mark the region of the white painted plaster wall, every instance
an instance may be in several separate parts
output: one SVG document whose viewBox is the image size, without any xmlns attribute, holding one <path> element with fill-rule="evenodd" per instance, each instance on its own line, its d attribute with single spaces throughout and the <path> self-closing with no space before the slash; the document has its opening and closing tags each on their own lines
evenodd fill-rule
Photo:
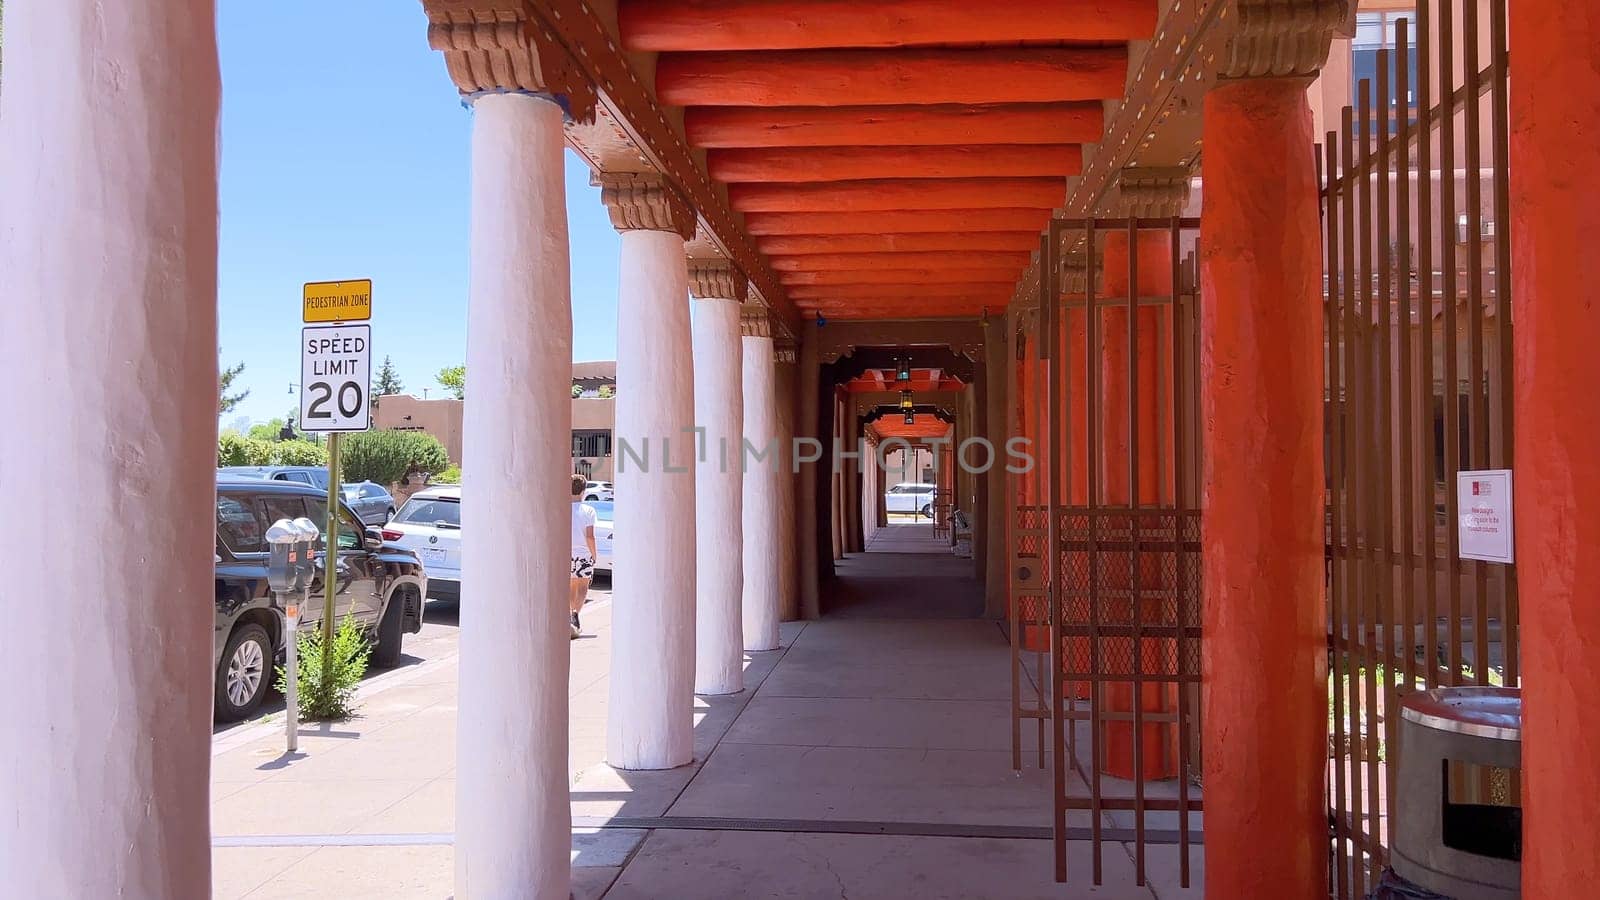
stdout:
<svg viewBox="0 0 1600 900">
<path fill-rule="evenodd" d="M 606 761 L 620 769 L 665 769 L 692 761 L 692 735 L 696 578 L 695 500 L 692 363 L 684 239 L 670 232 L 634 230 L 621 233 L 616 420 L 616 494 L 613 651 Z M 621 441 L 649 459 L 643 467 L 626 454 Z"/>
<path fill-rule="evenodd" d="M 753 651 L 773 650 L 779 648 L 779 566 L 781 559 L 778 492 L 781 478 L 789 477 L 782 465 L 787 455 L 779 452 L 763 461 L 749 458 L 750 471 L 746 474 L 744 488 L 744 525 L 745 545 L 743 606 L 744 648 Z M 775 446 L 778 434 L 772 337 L 746 336 L 742 338 L 742 363 L 745 388 L 744 409 L 744 436 L 750 445 L 761 448 Z"/>
<path fill-rule="evenodd" d="M 6 4 L 4 94 L 0 101 L 0 357 L 8 371 L 10 408 L 0 429 L 0 491 L 11 513 L 0 517 L 0 604 L 9 638 L 0 658 L 0 713 L 7 729 L 0 758 L 0 892 L 12 897 L 206 897 L 210 890 L 208 782 L 212 707 L 214 490 L 217 384 L 216 308 L 218 67 L 213 4 L 202 0 L 161 0 L 14 2 Z"/>
<path fill-rule="evenodd" d="M 570 427 L 571 329 L 568 237 L 564 196 L 562 111 L 550 98 L 508 94 L 480 97 L 473 110 L 470 273 L 467 362 L 473 385 L 464 410 L 463 550 L 458 731 L 456 894 L 462 897 L 567 898 L 569 890 L 569 825 L 567 763 L 569 630 L 567 620 L 567 587 L 570 570 Z"/>
<path fill-rule="evenodd" d="M 695 693 L 712 695 L 735 693 L 743 689 L 742 587 L 743 583 L 742 467 L 743 403 L 739 302 L 729 299 L 696 299 L 692 327 L 695 423 L 705 429 L 703 453 L 697 458 L 695 483 L 697 596 L 696 614 Z"/>
</svg>

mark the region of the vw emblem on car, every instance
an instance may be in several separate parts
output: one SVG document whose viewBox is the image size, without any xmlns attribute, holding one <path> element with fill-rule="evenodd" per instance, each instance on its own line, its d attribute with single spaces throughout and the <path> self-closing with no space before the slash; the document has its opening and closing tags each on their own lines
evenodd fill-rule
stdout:
<svg viewBox="0 0 1600 900">
<path fill-rule="evenodd" d="M 438 539 L 437 535 L 430 535 L 428 539 L 430 544 L 438 544 Z"/>
</svg>

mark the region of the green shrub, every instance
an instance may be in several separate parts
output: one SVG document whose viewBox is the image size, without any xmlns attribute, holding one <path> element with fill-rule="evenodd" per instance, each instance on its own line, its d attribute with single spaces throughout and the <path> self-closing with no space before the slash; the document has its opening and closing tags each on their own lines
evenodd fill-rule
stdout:
<svg viewBox="0 0 1600 900">
<path fill-rule="evenodd" d="M 298 660 L 297 669 L 298 702 L 300 717 L 307 720 L 343 720 L 353 715 L 355 693 L 366 670 L 371 649 L 363 629 L 348 615 L 335 631 L 331 647 L 332 653 L 331 677 L 324 681 L 323 641 L 320 627 L 297 631 Z M 280 693 L 286 693 L 287 684 L 284 668 L 279 666 L 276 687 Z"/>
<path fill-rule="evenodd" d="M 276 442 L 273 445 L 272 465 L 326 466 L 328 462 L 328 453 L 324 446 L 304 440 Z"/>
<path fill-rule="evenodd" d="M 258 466 L 271 464 L 273 448 L 272 442 L 258 440 L 246 437 L 231 432 L 219 435 L 217 459 L 219 466 Z"/>
<path fill-rule="evenodd" d="M 375 430 L 348 435 L 343 439 L 341 453 L 342 482 L 372 481 L 383 486 L 400 482 L 413 475 L 424 476 L 444 471 L 450 465 L 446 449 L 436 438 L 422 433 L 384 430 Z"/>
<path fill-rule="evenodd" d="M 435 476 L 432 481 L 436 483 L 451 484 L 460 484 L 461 480 L 461 469 L 459 465 L 451 465 Z"/>
</svg>

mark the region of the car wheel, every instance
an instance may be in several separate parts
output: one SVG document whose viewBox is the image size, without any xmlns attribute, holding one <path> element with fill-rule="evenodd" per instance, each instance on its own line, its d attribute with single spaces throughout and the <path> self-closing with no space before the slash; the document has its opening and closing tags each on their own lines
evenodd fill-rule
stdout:
<svg viewBox="0 0 1600 900">
<path fill-rule="evenodd" d="M 215 700 L 216 718 L 223 721 L 233 721 L 250 716 L 260 705 L 266 694 L 272 674 L 272 656 L 271 642 L 265 629 L 257 624 L 249 623 L 236 628 L 227 643 L 216 673 Z"/>
<path fill-rule="evenodd" d="M 392 506 L 387 509 L 384 520 L 385 525 L 388 521 L 392 521 L 396 514 L 396 509 Z"/>
<path fill-rule="evenodd" d="M 400 663 L 402 643 L 403 610 L 407 595 L 402 588 L 392 593 L 377 629 L 377 640 L 371 657 L 373 665 L 379 668 L 392 668 Z"/>
<path fill-rule="evenodd" d="M 932 519 L 933 515 L 933 509 L 931 503 L 928 503 L 923 505 L 920 511 L 921 516 Z"/>
</svg>

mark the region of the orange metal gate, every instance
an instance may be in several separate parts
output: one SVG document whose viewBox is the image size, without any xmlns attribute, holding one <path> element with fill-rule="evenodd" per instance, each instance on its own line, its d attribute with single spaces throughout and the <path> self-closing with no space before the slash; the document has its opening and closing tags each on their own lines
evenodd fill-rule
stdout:
<svg viewBox="0 0 1600 900">
<path fill-rule="evenodd" d="M 1339 132 L 1328 132 L 1322 158 L 1327 289 L 1325 302 L 1329 577 L 1331 882 L 1338 898 L 1364 897 L 1387 861 L 1389 799 L 1395 795 L 1393 759 L 1400 698 L 1409 691 L 1458 684 L 1517 684 L 1517 597 L 1515 568 L 1458 559 L 1455 480 L 1458 471 L 1511 467 L 1511 308 L 1507 168 L 1506 0 L 1419 0 L 1415 12 L 1375 19 L 1393 33 L 1390 45 L 1377 51 L 1374 77 L 1357 83 L 1354 107 L 1343 107 Z M 1483 791 L 1516 798 L 1515 773 L 1501 773 Z"/>
<path fill-rule="evenodd" d="M 1056 877 L 1067 880 L 1067 844 L 1078 839 L 1091 843 L 1093 884 L 1101 883 L 1104 842 L 1131 843 L 1138 884 L 1145 882 L 1147 844 L 1177 844 L 1181 883 L 1189 886 L 1191 843 L 1198 840 L 1199 778 L 1200 580 L 1197 301 L 1193 260 L 1182 253 L 1198 226 L 1196 219 L 1052 221 L 1041 246 L 1040 307 L 1024 314 L 1026 327 L 1017 337 L 1018 433 L 1030 439 L 1038 468 L 1013 480 L 1017 512 L 1012 531 L 1013 757 L 1021 766 L 1021 720 L 1034 717 L 1040 725 L 1039 765 L 1052 764 Z M 1026 671 L 1030 652 L 1049 664 Z M 1075 268 L 1062 265 L 1066 258 L 1085 261 Z"/>
</svg>

